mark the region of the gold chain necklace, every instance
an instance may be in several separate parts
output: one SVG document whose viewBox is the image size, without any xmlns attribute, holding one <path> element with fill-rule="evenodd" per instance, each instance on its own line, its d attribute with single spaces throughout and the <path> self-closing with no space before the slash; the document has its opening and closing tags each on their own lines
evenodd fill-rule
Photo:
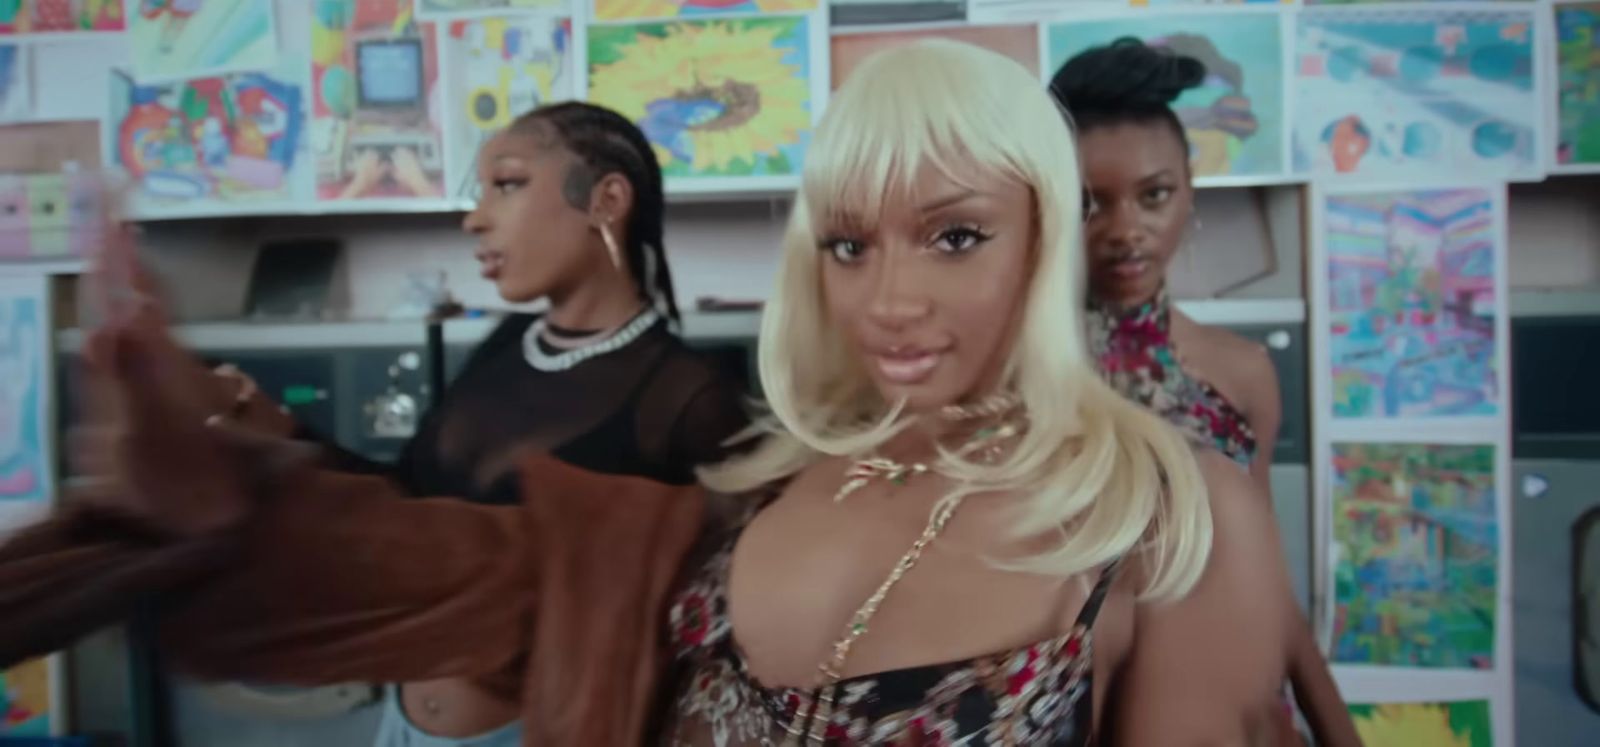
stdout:
<svg viewBox="0 0 1600 747">
<path fill-rule="evenodd" d="M 876 479 L 883 479 L 895 485 L 904 485 L 912 478 L 934 470 L 924 462 L 903 463 L 883 456 L 873 456 L 855 460 L 845 472 L 845 481 L 833 497 L 835 503 L 841 502 Z M 1021 403 L 1014 393 L 993 396 L 971 406 L 952 405 L 944 407 L 940 416 L 949 421 L 967 421 L 987 417 L 1000 417 L 1013 410 Z M 981 450 L 988 449 L 984 456 L 991 460 L 995 458 L 1004 442 L 1016 437 L 1021 430 L 1011 421 L 999 425 L 978 429 L 956 453 L 964 459 Z"/>
<path fill-rule="evenodd" d="M 834 643 L 829 657 L 819 665 L 818 694 L 813 708 L 798 705 L 792 720 L 785 729 L 788 743 L 824 744 L 835 706 L 835 687 L 843 678 L 843 670 L 853 647 L 869 630 L 869 625 L 889 593 L 920 560 L 927 547 L 940 536 L 965 499 L 963 495 L 941 504 L 931 517 L 920 536 L 895 564 L 886 578 L 853 615 L 842 637 Z M 847 473 L 848 480 L 835 497 L 837 502 L 880 475 L 900 485 L 912 476 L 929 472 L 930 468 L 920 463 L 905 465 L 880 457 L 857 461 Z M 1014 421 L 979 430 L 958 452 L 963 457 L 983 449 L 982 458 L 991 462 L 997 458 L 1005 442 L 1019 434 L 1021 430 Z M 1015 409 L 1013 404 L 999 414 Z"/>
</svg>

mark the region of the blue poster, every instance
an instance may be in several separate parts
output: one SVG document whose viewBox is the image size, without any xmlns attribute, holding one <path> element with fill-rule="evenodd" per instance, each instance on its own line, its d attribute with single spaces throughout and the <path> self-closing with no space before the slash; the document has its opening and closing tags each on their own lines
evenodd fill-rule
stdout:
<svg viewBox="0 0 1600 747">
<path fill-rule="evenodd" d="M 45 377 L 48 349 L 48 316 L 43 292 L 35 293 L 0 292 L 0 507 L 26 502 L 44 502 L 50 498 L 50 468 L 47 415 L 48 387 Z M 9 290 L 11 283 L 3 283 L 0 290 Z"/>
<path fill-rule="evenodd" d="M 1534 47 L 1535 9 L 1477 10 L 1386 9 L 1378 6 L 1353 9 L 1305 10 L 1299 14 L 1293 125 L 1295 170 L 1317 176 L 1352 176 L 1370 180 L 1399 180 L 1422 175 L 1434 180 L 1443 175 L 1489 178 L 1539 177 L 1541 173 L 1540 125 L 1543 102 L 1538 98 Z"/>
</svg>

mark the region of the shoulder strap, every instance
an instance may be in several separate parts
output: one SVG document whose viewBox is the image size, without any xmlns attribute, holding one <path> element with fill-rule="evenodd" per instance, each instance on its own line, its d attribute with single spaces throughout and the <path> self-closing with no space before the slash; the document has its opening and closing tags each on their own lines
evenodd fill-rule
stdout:
<svg viewBox="0 0 1600 747">
<path fill-rule="evenodd" d="M 1114 581 L 1122 559 L 1117 558 L 1106 565 L 1102 570 L 1094 586 L 1091 590 L 1075 622 L 1075 628 L 1080 628 L 1086 630 L 1092 628 L 1108 592 Z"/>
</svg>

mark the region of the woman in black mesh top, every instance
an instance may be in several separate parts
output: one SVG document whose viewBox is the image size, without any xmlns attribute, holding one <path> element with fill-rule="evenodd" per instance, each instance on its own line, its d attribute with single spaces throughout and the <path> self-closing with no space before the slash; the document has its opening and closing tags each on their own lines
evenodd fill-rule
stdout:
<svg viewBox="0 0 1600 747">
<path fill-rule="evenodd" d="M 516 502 L 519 492 L 512 466 L 525 450 L 544 451 L 588 471 L 641 476 L 672 483 L 693 483 L 695 466 L 721 460 L 723 443 L 746 425 L 740 391 L 690 350 L 670 329 L 679 320 L 662 243 L 664 198 L 661 173 L 648 142 L 634 125 L 615 112 L 584 103 L 564 103 L 533 110 L 483 147 L 477 164 L 482 196 L 463 224 L 477 239 L 483 274 L 509 303 L 549 300 L 546 315 L 510 315 L 474 352 L 458 378 L 393 465 L 375 465 L 348 454 L 337 455 L 349 471 L 383 471 L 416 496 L 463 496 L 490 503 Z M 516 676 L 502 682 L 452 680 L 406 684 L 390 696 L 377 747 L 493 746 L 518 744 Z M 282 433 L 295 427 L 264 400 L 239 403 L 259 426 Z M 222 379 L 248 387 L 248 382 L 233 374 Z"/>
</svg>

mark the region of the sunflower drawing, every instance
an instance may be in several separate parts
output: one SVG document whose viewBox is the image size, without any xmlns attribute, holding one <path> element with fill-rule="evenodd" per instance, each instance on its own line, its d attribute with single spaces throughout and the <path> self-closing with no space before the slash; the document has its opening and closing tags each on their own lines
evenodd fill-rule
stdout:
<svg viewBox="0 0 1600 747">
<path fill-rule="evenodd" d="M 590 99 L 632 118 L 652 143 L 667 176 L 735 176 L 794 174 L 811 128 L 809 69 L 805 18 L 754 18 L 717 21 L 694 21 L 591 28 L 589 32 Z"/>
<path fill-rule="evenodd" d="M 1489 747 L 1492 738 L 1489 731 L 1488 703 L 1484 701 L 1454 703 L 1405 703 L 1351 706 L 1350 710 L 1359 736 L 1366 747 Z"/>
</svg>

